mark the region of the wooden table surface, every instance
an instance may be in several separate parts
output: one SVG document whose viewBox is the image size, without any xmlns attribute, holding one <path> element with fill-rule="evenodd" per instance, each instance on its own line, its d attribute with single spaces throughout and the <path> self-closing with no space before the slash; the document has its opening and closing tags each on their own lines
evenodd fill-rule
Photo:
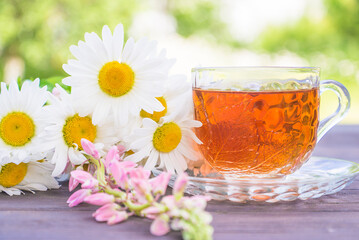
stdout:
<svg viewBox="0 0 359 240">
<path fill-rule="evenodd" d="M 229 202 L 210 202 L 207 210 L 213 215 L 214 239 L 274 239 L 278 240 L 307 239 L 338 239 L 342 240 L 351 239 L 359 239 L 359 176 L 353 183 L 338 193 L 316 199 L 304 201 L 284 202 L 271 204 L 265 203 L 253 203 L 241 204 Z M 163 237 L 155 237 L 150 235 L 149 230 L 151 222 L 145 219 L 133 218 L 123 223 L 108 227 L 105 223 L 98 223 L 90 216 L 96 207 L 83 204 L 74 208 L 68 208 L 66 202 L 70 194 L 65 185 L 58 190 L 38 193 L 34 195 L 30 193 L 20 196 L 10 197 L 0 192 L 0 240 L 11 239 L 44 239 L 48 240 L 55 239 L 82 239 L 86 240 L 117 239 L 181 239 L 180 233 L 173 232 Z M 328 133 L 317 146 L 314 155 L 338 158 L 359 162 L 359 125 L 355 126 L 337 126 Z"/>
</svg>

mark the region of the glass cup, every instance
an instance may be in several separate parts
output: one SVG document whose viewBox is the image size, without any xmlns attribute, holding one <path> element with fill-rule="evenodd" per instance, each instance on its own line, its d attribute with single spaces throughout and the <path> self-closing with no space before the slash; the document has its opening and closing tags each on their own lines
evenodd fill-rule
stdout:
<svg viewBox="0 0 359 240">
<path fill-rule="evenodd" d="M 197 136 L 202 140 L 203 144 L 198 146 L 205 160 L 216 170 L 228 178 L 254 177 L 265 178 L 281 177 L 293 172 L 302 166 L 310 157 L 316 144 L 326 132 L 341 120 L 346 114 L 350 105 L 350 98 L 347 89 L 340 83 L 333 80 L 326 80 L 320 81 L 320 69 L 316 67 L 202 67 L 192 69 L 193 96 L 195 119 L 202 122 L 203 126 L 196 129 Z M 320 93 L 330 89 L 338 96 L 339 106 L 333 114 L 319 122 L 319 102 Z"/>
</svg>

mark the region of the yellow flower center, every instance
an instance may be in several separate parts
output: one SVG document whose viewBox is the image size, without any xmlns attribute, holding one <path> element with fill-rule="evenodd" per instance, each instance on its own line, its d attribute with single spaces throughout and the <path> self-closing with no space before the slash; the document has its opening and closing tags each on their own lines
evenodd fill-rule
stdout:
<svg viewBox="0 0 359 240">
<path fill-rule="evenodd" d="M 180 128 L 176 123 L 172 122 L 168 123 L 166 123 L 162 125 L 163 126 L 157 128 L 153 136 L 153 144 L 156 149 L 161 152 L 166 152 L 166 153 L 170 152 L 176 148 L 180 142 L 182 137 L 181 129 Z"/>
<path fill-rule="evenodd" d="M 73 147 L 76 143 L 80 150 L 82 150 L 81 141 L 82 137 L 92 142 L 95 140 L 97 131 L 96 126 L 95 127 L 92 123 L 92 119 L 88 116 L 84 117 L 80 117 L 77 113 L 73 116 L 68 118 L 63 128 L 63 137 L 66 143 L 69 147 Z"/>
<path fill-rule="evenodd" d="M 0 123 L 0 136 L 5 143 L 14 147 L 24 146 L 26 144 L 30 142 L 32 138 L 35 134 L 35 126 L 33 120 L 26 114 L 22 112 L 12 112 L 3 117 Z"/>
<path fill-rule="evenodd" d="M 15 186 L 21 182 L 24 178 L 27 172 L 28 167 L 26 163 L 19 163 L 21 164 L 17 165 L 14 163 L 9 163 L 3 166 L 2 167 L 0 173 L 0 184 L 4 187 L 11 187 Z"/>
<path fill-rule="evenodd" d="M 98 76 L 98 83 L 102 91 L 109 95 L 113 97 L 119 97 L 125 94 L 131 90 L 134 84 L 134 80 L 135 76 L 133 70 L 128 65 L 124 63 L 120 63 L 117 61 L 113 61 L 105 64 L 101 69 Z"/>
<path fill-rule="evenodd" d="M 167 104 L 165 99 L 163 98 L 165 97 L 156 97 L 157 100 L 161 102 L 165 109 L 163 111 L 159 112 L 154 111 L 153 114 L 151 114 L 143 110 L 141 110 L 140 115 L 143 118 L 149 118 L 156 122 L 159 122 L 160 118 L 164 116 L 167 112 Z"/>
</svg>

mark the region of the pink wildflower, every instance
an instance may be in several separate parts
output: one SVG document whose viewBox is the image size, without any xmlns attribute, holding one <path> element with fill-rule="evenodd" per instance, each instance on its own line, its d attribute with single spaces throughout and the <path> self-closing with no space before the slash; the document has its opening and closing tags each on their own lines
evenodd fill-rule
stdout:
<svg viewBox="0 0 359 240">
<path fill-rule="evenodd" d="M 93 178 L 94 179 L 90 179 L 84 182 L 81 186 L 82 188 L 87 189 L 93 189 L 98 186 L 98 180 Z"/>
<path fill-rule="evenodd" d="M 151 195 L 151 186 L 148 181 L 141 179 L 131 179 L 132 187 L 133 187 L 135 192 L 135 196 L 139 201 L 140 202 L 146 202 L 146 197 Z"/>
<path fill-rule="evenodd" d="M 84 200 L 84 202 L 94 205 L 98 205 L 100 206 L 111 203 L 115 201 L 115 199 L 113 195 L 111 195 L 104 193 L 96 193 L 89 196 L 87 196 Z"/>
<path fill-rule="evenodd" d="M 96 159 L 100 159 L 100 155 L 94 144 L 90 141 L 84 138 L 81 139 L 81 144 L 84 151 L 88 154 L 92 156 Z"/>
<path fill-rule="evenodd" d="M 129 182 L 128 178 L 128 174 L 132 171 L 134 170 L 137 165 L 136 163 L 129 161 L 121 161 L 123 162 L 117 161 L 112 161 L 109 166 L 109 173 L 110 171 L 115 180 L 117 185 L 121 188 L 124 189 L 128 188 L 128 182 Z"/>
<path fill-rule="evenodd" d="M 128 178 L 127 174 L 125 170 L 122 166 L 120 162 L 116 161 L 111 162 L 111 163 L 109 168 L 112 175 L 115 180 L 116 184 L 121 188 L 124 189 L 128 188 Z"/>
<path fill-rule="evenodd" d="M 183 194 L 188 182 L 188 175 L 186 173 L 182 173 L 182 174 L 178 176 L 175 182 L 173 189 L 173 193 L 178 201 L 177 196 L 180 196 L 180 198 Z"/>
<path fill-rule="evenodd" d="M 162 173 L 156 177 L 149 180 L 150 184 L 151 184 L 152 190 L 155 195 L 159 194 L 162 195 L 164 194 L 167 188 L 169 180 L 170 180 L 171 174 L 167 172 L 164 172 Z"/>
<path fill-rule="evenodd" d="M 179 219 L 174 219 L 171 224 L 171 228 L 175 231 L 178 231 L 182 229 L 183 227 L 182 221 Z"/>
<path fill-rule="evenodd" d="M 112 161 L 119 161 L 120 157 L 119 159 L 118 148 L 116 146 L 112 146 L 108 152 L 105 159 L 105 165 L 106 169 L 109 168 L 110 165 Z"/>
<path fill-rule="evenodd" d="M 164 209 L 159 208 L 159 207 L 152 206 L 147 208 L 146 208 L 140 212 L 144 215 L 144 216 L 150 219 L 155 219 Z"/>
<path fill-rule="evenodd" d="M 106 221 L 115 214 L 116 210 L 119 206 L 117 204 L 113 203 L 109 203 L 109 204 L 104 205 L 95 211 L 96 212 L 91 215 L 98 221 Z"/>
<path fill-rule="evenodd" d="M 82 183 L 82 188 L 91 189 L 97 186 L 98 186 L 98 180 L 94 178 L 91 174 L 85 171 L 81 170 L 75 170 L 71 172 L 71 177 L 73 178 L 73 182 L 75 180 L 80 183 Z"/>
<path fill-rule="evenodd" d="M 69 184 L 69 190 L 73 191 L 80 183 L 82 188 L 71 195 L 67 201 L 70 207 L 75 206 L 83 202 L 101 206 L 92 216 L 99 222 L 106 222 L 109 226 L 126 220 L 129 216 L 136 215 L 153 220 L 150 230 L 153 235 L 160 236 L 167 234 L 170 230 L 170 226 L 175 230 L 182 230 L 185 237 L 190 239 L 200 236 L 199 239 L 208 239 L 211 237 L 213 230 L 209 225 L 212 220 L 211 215 L 203 211 L 210 199 L 211 198 L 202 196 L 186 197 L 183 196 L 188 182 L 188 178 L 187 174 L 183 174 L 177 177 L 173 189 L 173 195 L 164 196 L 172 174 L 165 172 L 154 178 L 150 179 L 151 172 L 141 167 L 137 167 L 136 163 L 129 161 L 124 161 L 120 158 L 126 149 L 122 146 L 113 146 L 105 157 L 100 156 L 93 144 L 85 139 L 82 139 L 83 148 L 87 153 L 92 155 L 90 166 L 87 172 L 83 170 L 75 170 L 71 172 L 71 176 Z"/>
<path fill-rule="evenodd" d="M 194 208 L 200 209 L 203 210 L 206 208 L 207 204 L 207 202 L 211 200 L 211 197 L 207 196 L 203 196 L 197 195 L 199 196 L 188 197 L 184 197 L 183 199 L 183 203 L 185 207 L 189 209 Z"/>
<path fill-rule="evenodd" d="M 67 202 L 69 205 L 69 207 L 73 207 L 76 206 L 84 201 L 85 198 L 91 194 L 91 190 L 87 189 L 80 189 L 72 194 L 67 201 Z"/>
<path fill-rule="evenodd" d="M 143 169 L 142 167 L 137 167 L 139 168 L 135 168 L 130 171 L 129 172 L 130 178 L 133 179 L 137 179 L 146 180 L 150 177 L 151 173 L 151 171 Z"/>
<path fill-rule="evenodd" d="M 126 211 L 117 211 L 114 215 L 107 220 L 108 225 L 113 225 L 117 223 L 121 222 L 127 219 L 128 217 L 128 215 Z"/>
<path fill-rule="evenodd" d="M 168 207 L 168 209 L 173 210 L 177 208 L 178 203 L 175 199 L 173 195 L 167 195 L 169 196 L 164 196 L 161 201 L 161 203 L 162 203 Z"/>
<path fill-rule="evenodd" d="M 166 215 L 161 215 L 155 219 L 151 225 L 150 230 L 151 233 L 156 236 L 162 236 L 166 234 L 170 231 L 170 228 L 168 222 L 168 218 Z M 167 219 L 165 218 L 167 217 Z"/>
<path fill-rule="evenodd" d="M 118 152 L 119 156 L 121 156 L 125 153 L 126 149 L 125 146 L 119 144 L 118 146 L 117 144 Z"/>
<path fill-rule="evenodd" d="M 72 177 L 70 177 L 69 182 L 69 189 L 70 193 L 72 191 L 78 186 L 79 182 L 75 179 Z"/>
<path fill-rule="evenodd" d="M 137 164 L 131 161 L 121 161 L 120 164 L 121 167 L 125 169 L 127 173 L 137 166 Z"/>
<path fill-rule="evenodd" d="M 99 222 L 107 221 L 108 224 L 111 225 L 121 222 L 127 219 L 128 217 L 128 215 L 126 211 L 119 211 L 117 210 L 119 206 L 117 204 L 113 203 L 109 203 L 96 210 L 96 211 L 93 215 L 94 218 L 95 216 L 96 221 L 101 221 Z"/>
<path fill-rule="evenodd" d="M 91 174 L 83 170 L 75 170 L 71 172 L 71 177 L 78 181 L 78 182 L 83 183 L 88 180 L 94 178 Z"/>
</svg>

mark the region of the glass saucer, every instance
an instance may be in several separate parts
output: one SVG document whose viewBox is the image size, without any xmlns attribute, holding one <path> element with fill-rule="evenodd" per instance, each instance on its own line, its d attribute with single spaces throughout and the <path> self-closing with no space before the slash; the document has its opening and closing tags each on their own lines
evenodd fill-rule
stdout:
<svg viewBox="0 0 359 240">
<path fill-rule="evenodd" d="M 228 180 L 205 164 L 204 165 L 187 170 L 189 177 L 189 183 L 185 193 L 193 195 L 208 195 L 214 200 L 228 200 L 236 202 L 256 201 L 273 203 L 280 201 L 292 201 L 298 199 L 304 200 L 312 198 L 318 198 L 324 195 L 332 194 L 341 190 L 352 182 L 355 176 L 359 174 L 359 164 L 350 161 L 321 157 L 312 157 L 310 160 L 294 173 L 278 179 L 238 179 Z M 172 187 L 177 176 L 172 175 L 169 185 Z M 156 168 L 152 173 L 156 176 L 162 172 Z"/>
</svg>

